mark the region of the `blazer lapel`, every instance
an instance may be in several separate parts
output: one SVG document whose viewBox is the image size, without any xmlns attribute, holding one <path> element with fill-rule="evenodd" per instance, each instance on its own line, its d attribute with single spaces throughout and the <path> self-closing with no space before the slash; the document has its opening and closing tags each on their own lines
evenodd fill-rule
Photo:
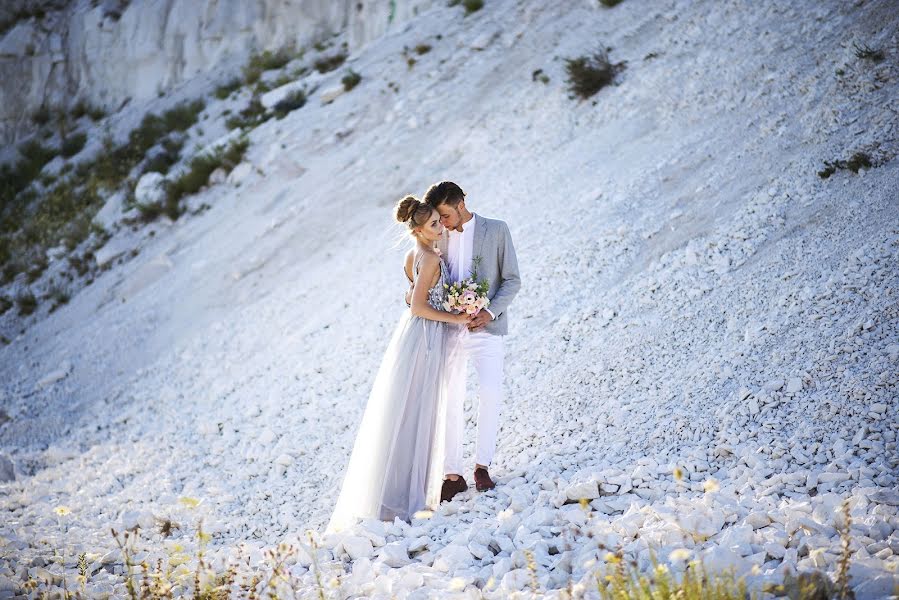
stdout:
<svg viewBox="0 0 899 600">
<path fill-rule="evenodd" d="M 487 233 L 488 225 L 486 219 L 479 217 L 477 220 L 475 234 L 475 239 L 473 245 L 473 253 L 472 260 L 478 257 L 483 257 L 484 245 Z"/>
</svg>

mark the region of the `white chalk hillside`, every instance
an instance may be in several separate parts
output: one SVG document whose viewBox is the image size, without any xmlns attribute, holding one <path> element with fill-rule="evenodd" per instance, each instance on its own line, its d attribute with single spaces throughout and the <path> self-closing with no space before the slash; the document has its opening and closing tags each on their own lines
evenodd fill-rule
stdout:
<svg viewBox="0 0 899 600">
<path fill-rule="evenodd" d="M 194 523 L 203 517 L 212 561 L 234 556 L 242 543 L 258 562 L 262 550 L 321 528 L 329 517 L 372 379 L 402 305 L 401 232 L 391 222 L 391 204 L 404 193 L 421 193 L 435 180 L 450 179 L 462 185 L 475 212 L 507 221 L 516 245 L 524 285 L 510 312 L 506 386 L 493 493 L 469 492 L 413 525 L 371 523 L 343 535 L 319 538 L 318 567 L 341 578 L 334 596 L 424 597 L 475 594 L 500 598 L 531 587 L 524 549 L 533 552 L 540 589 L 559 590 L 572 581 L 591 594 L 608 546 L 648 568 L 653 554 L 675 571 L 685 567 L 675 549 L 685 548 L 713 569 L 733 568 L 753 586 L 817 568 L 833 576 L 839 553 L 840 504 L 848 498 L 852 516 L 851 577 L 857 598 L 887 598 L 899 582 L 897 363 L 899 359 L 899 78 L 895 3 L 625 1 L 610 10 L 594 2 L 545 3 L 492 0 L 473 15 L 441 4 L 352 56 L 348 65 L 364 77 L 358 87 L 323 105 L 318 94 L 340 82 L 340 70 L 325 76 L 307 106 L 253 130 L 243 182 L 214 185 L 195 200 L 213 208 L 158 229 L 152 238 L 122 228 L 109 243 L 137 243 L 140 255 L 109 271 L 0 351 L 0 402 L 11 419 L 0 427 L 0 448 L 16 464 L 17 478 L 0 486 L 0 591 L 63 568 L 50 560 L 55 549 L 68 548 L 65 571 L 75 582 L 77 554 L 88 552 L 91 593 L 123 593 L 122 563 L 108 529 L 141 526 L 148 558 L 195 549 Z M 563 61 L 603 47 L 626 66 L 613 84 L 585 102 L 568 96 Z M 874 168 L 817 176 L 826 161 L 843 160 L 866 151 Z M 306 553 L 289 569 L 313 594 L 314 574 Z M 410 69 L 402 49 L 421 43 L 433 46 Z M 853 44 L 885 49 L 879 62 L 858 57 Z M 181 524 L 168 538 L 158 532 L 157 517 Z M 589 512 L 568 501 L 589 498 Z M 207 130 L 217 126 L 213 100 Z"/>
</svg>

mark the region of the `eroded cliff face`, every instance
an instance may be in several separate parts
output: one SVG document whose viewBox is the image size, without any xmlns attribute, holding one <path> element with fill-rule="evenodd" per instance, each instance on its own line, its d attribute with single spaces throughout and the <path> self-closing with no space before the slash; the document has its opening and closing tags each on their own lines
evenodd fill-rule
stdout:
<svg viewBox="0 0 899 600">
<path fill-rule="evenodd" d="M 239 67 L 253 51 L 277 49 L 292 44 L 300 47 L 344 30 L 352 52 L 434 4 L 434 0 L 228 0 L 73 0 L 68 2 L 56 1 L 9 4 L 0 15 L 0 19 L 14 24 L 0 39 L 0 140 L 7 145 L 33 130 L 31 115 L 41 107 L 64 110 L 80 100 L 113 112 L 127 100 L 138 102 L 149 99 L 197 76 Z"/>
</svg>

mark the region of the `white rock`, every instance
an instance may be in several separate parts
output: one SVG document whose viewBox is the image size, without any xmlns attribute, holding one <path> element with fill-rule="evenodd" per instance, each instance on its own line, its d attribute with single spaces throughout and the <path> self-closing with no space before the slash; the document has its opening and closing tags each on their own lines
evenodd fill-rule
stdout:
<svg viewBox="0 0 899 600">
<path fill-rule="evenodd" d="M 737 553 L 730 549 L 719 546 L 714 546 L 700 553 L 701 558 L 704 568 L 711 573 L 718 573 L 731 570 L 740 575 L 748 569 L 749 563 Z"/>
<path fill-rule="evenodd" d="M 433 568 L 438 571 L 445 572 L 449 572 L 470 563 L 472 555 L 467 546 L 454 544 L 450 544 L 436 553 Z"/>
<path fill-rule="evenodd" d="M 793 377 L 788 380 L 786 390 L 787 393 L 793 393 L 797 392 L 801 390 L 803 386 L 801 378 L 797 377 Z"/>
<path fill-rule="evenodd" d="M 899 491 L 895 490 L 878 490 L 868 495 L 868 498 L 873 502 L 893 506 L 899 506 Z"/>
<path fill-rule="evenodd" d="M 342 540 L 342 546 L 351 559 L 355 560 L 361 558 L 371 558 L 374 551 L 371 541 L 367 537 L 357 536 L 348 536 Z"/>
<path fill-rule="evenodd" d="M 378 555 L 380 561 L 392 568 L 398 568 L 411 563 L 412 561 L 409 556 L 406 542 L 401 540 L 389 543 L 380 548 Z"/>
<path fill-rule="evenodd" d="M 210 175 L 208 181 L 209 185 L 217 185 L 225 182 L 227 178 L 228 174 L 223 168 L 219 167 L 214 170 Z"/>
<path fill-rule="evenodd" d="M 242 162 L 233 169 L 228 176 L 227 179 L 227 184 L 238 186 L 245 182 L 253 172 L 253 167 L 251 163 L 247 162 Z"/>
<path fill-rule="evenodd" d="M 342 84 L 324 89 L 319 95 L 320 100 L 323 105 L 331 103 L 337 98 L 345 93 L 346 90 Z"/>
<path fill-rule="evenodd" d="M 162 203 L 166 197 L 166 179 L 162 174 L 155 172 L 148 172 L 141 176 L 135 189 L 135 202 L 146 205 Z"/>
<path fill-rule="evenodd" d="M 598 482 L 594 481 L 588 481 L 571 485 L 565 490 L 566 497 L 570 500 L 575 500 L 586 499 L 590 500 L 600 497 Z"/>
<path fill-rule="evenodd" d="M 850 480 L 850 475 L 847 473 L 838 472 L 834 473 L 829 472 L 825 472 L 818 474 L 818 483 L 838 483 Z"/>
<path fill-rule="evenodd" d="M 13 463 L 7 455 L 0 453 L 0 483 L 3 483 L 15 480 L 15 471 Z"/>
<path fill-rule="evenodd" d="M 471 42 L 470 47 L 476 50 L 483 50 L 487 48 L 498 35 L 499 31 L 495 29 L 491 29 L 486 31 L 485 31 L 479 35 Z"/>
<path fill-rule="evenodd" d="M 884 414 L 887 409 L 887 405 L 883 403 L 872 403 L 869 408 L 870 411 L 879 414 Z"/>
<path fill-rule="evenodd" d="M 72 371 L 72 364 L 68 361 L 64 361 L 58 369 L 47 374 L 39 380 L 37 382 L 37 387 L 44 388 L 64 379 Z"/>
<path fill-rule="evenodd" d="M 109 197 L 101 208 L 93 218 L 93 222 L 100 226 L 107 231 L 111 231 L 122 217 L 124 213 L 123 209 L 125 196 L 125 192 L 116 192 Z"/>
</svg>

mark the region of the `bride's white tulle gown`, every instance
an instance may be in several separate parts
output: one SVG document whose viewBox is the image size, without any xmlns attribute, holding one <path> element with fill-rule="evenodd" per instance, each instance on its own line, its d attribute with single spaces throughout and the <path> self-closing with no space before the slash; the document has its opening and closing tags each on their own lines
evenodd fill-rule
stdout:
<svg viewBox="0 0 899 600">
<path fill-rule="evenodd" d="M 396 518 L 408 521 L 417 511 L 438 505 L 443 478 L 447 361 L 457 326 L 413 316 L 407 309 L 400 319 L 383 358 L 366 406 L 336 505 L 326 531 L 339 531 L 362 519 L 371 518 L 392 521 Z M 429 291 L 429 305 L 441 311 L 446 297 L 447 267 L 441 259 L 439 280 Z M 413 281 L 418 279 L 420 260 L 413 265 Z"/>
</svg>

